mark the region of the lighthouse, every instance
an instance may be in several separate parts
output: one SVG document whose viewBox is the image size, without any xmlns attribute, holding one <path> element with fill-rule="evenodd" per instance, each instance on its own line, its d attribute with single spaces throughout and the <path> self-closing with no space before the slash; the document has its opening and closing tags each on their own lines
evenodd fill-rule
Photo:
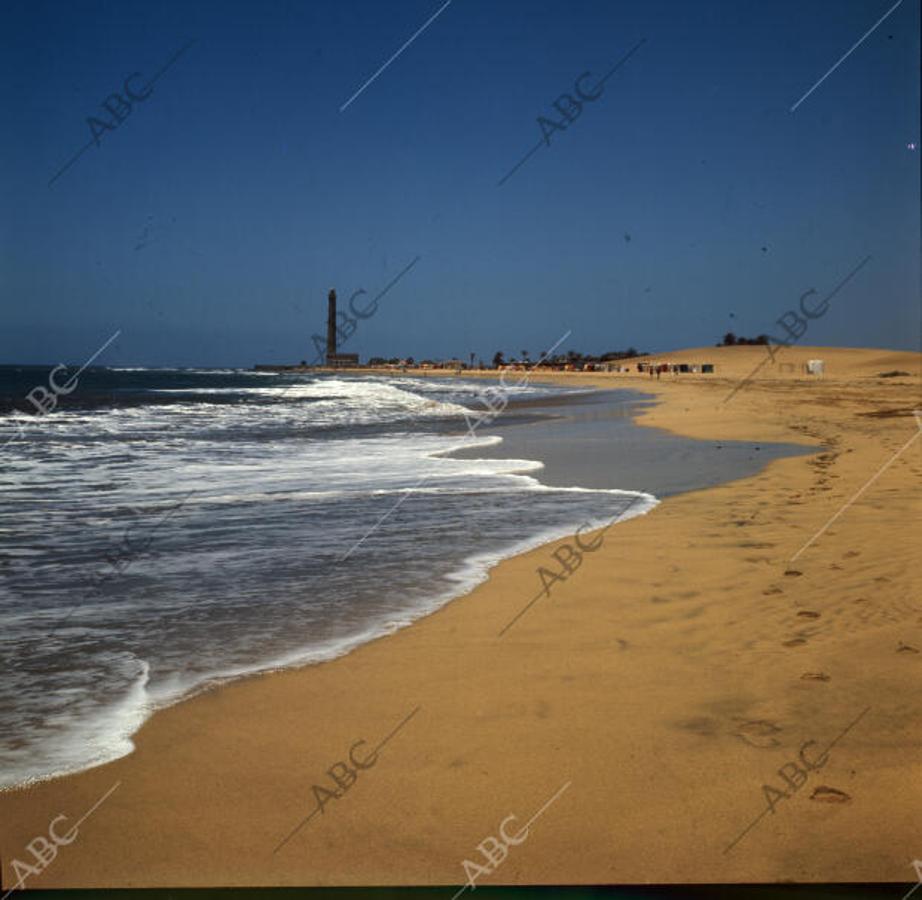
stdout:
<svg viewBox="0 0 922 900">
<path fill-rule="evenodd" d="M 335 289 L 330 289 L 328 296 L 328 311 L 327 326 L 326 349 L 327 363 L 330 364 L 336 355 L 337 348 L 336 343 L 336 326 L 337 298 Z"/>
<path fill-rule="evenodd" d="M 359 358 L 357 354 L 345 353 L 337 353 L 337 336 L 339 332 L 337 324 L 337 296 L 335 290 L 331 289 L 328 295 L 328 308 L 325 364 L 330 367 L 344 368 L 355 367 L 359 365 Z M 345 341 L 352 332 L 340 333 Z M 344 316 L 344 322 L 350 321 L 348 316 Z M 318 343 L 320 336 L 316 336 Z"/>
</svg>

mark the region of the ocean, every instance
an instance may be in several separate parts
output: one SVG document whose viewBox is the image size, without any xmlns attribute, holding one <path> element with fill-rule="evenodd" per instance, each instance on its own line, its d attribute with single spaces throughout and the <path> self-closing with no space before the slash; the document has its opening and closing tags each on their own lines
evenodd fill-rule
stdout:
<svg viewBox="0 0 922 900">
<path fill-rule="evenodd" d="M 263 373 L 245 370 L 93 368 L 45 415 L 30 415 L 29 391 L 48 384 L 49 367 L 2 366 L 0 370 L 0 712 L 0 787 L 7 788 L 105 763 L 132 751 L 132 736 L 153 711 L 228 679 L 327 660 L 410 623 L 477 585 L 497 561 L 589 524 L 604 525 L 628 507 L 627 517 L 644 513 L 658 502 L 652 494 L 635 491 L 542 485 L 540 460 L 497 456 L 497 423 L 484 423 L 470 435 L 468 425 L 484 412 L 481 383 L 436 378 Z M 556 400 L 574 389 L 528 383 L 509 389 L 505 420 L 530 414 L 515 401 Z"/>
</svg>

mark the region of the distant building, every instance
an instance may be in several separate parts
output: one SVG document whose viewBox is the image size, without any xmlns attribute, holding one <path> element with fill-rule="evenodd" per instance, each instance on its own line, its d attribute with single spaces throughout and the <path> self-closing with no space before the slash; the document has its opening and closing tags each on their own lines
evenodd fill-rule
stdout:
<svg viewBox="0 0 922 900">
<path fill-rule="evenodd" d="M 326 364 L 328 367 L 341 368 L 347 368 L 358 367 L 359 363 L 359 358 L 358 354 L 344 353 L 328 353 L 326 359 Z"/>
<path fill-rule="evenodd" d="M 807 374 L 822 376 L 824 375 L 824 360 L 818 359 L 812 359 L 807 361 L 805 368 Z"/>
</svg>

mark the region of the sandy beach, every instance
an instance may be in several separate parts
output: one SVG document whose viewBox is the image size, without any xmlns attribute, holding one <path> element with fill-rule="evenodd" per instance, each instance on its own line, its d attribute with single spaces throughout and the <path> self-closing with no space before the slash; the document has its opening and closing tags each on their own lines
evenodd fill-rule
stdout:
<svg viewBox="0 0 922 900">
<path fill-rule="evenodd" d="M 486 864 L 478 845 L 505 832 L 520 841 L 479 884 L 849 881 L 915 881 L 911 861 L 922 856 L 918 814 L 922 797 L 922 585 L 918 549 L 921 462 L 919 353 L 801 347 L 781 351 L 793 372 L 768 364 L 731 397 L 727 397 L 767 354 L 764 346 L 709 348 L 657 355 L 657 361 L 715 362 L 714 375 L 540 374 L 540 379 L 597 387 L 635 387 L 658 399 L 637 412 L 638 423 L 694 438 L 799 443 L 816 452 L 772 461 L 755 476 L 667 498 L 645 516 L 550 544 L 498 564 L 486 583 L 409 627 L 324 664 L 234 682 L 157 713 L 136 734 L 134 754 L 84 773 L 0 794 L 0 849 L 4 890 L 16 883 L 11 861 L 31 859 L 25 847 L 60 814 L 59 835 L 105 797 L 30 888 L 171 886 L 423 884 L 464 885 L 464 860 Z M 800 363 L 815 356 L 826 360 L 825 378 L 801 375 Z"/>
</svg>

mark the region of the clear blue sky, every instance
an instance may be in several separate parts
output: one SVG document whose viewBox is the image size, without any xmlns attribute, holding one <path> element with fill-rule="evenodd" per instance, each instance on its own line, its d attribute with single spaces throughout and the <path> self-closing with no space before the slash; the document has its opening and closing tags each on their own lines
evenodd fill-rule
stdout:
<svg viewBox="0 0 922 900">
<path fill-rule="evenodd" d="M 919 2 L 907 0 L 795 110 L 789 109 L 892 4 L 875 0 L 528 0 L 455 0 L 346 110 L 339 107 L 439 8 L 443 0 L 319 0 L 315 2 L 7 2 L 0 9 L 0 104 L 4 126 L 0 179 L 1 362 L 81 362 L 119 328 L 123 333 L 102 361 L 130 365 L 244 365 L 309 357 L 312 333 L 324 333 L 326 291 L 376 293 L 415 257 L 421 258 L 343 348 L 367 356 L 538 353 L 572 330 L 562 348 L 594 353 L 629 346 L 652 350 L 714 343 L 729 329 L 745 335 L 779 332 L 772 322 L 811 288 L 827 293 L 867 254 L 873 257 L 803 338 L 803 343 L 920 349 L 920 223 L 919 142 Z M 643 37 L 647 41 L 606 83 L 603 95 L 501 186 L 496 184 L 541 137 L 537 116 L 560 119 L 550 105 L 586 70 L 599 77 Z M 91 138 L 87 117 L 111 118 L 99 105 L 134 71 L 147 78 L 192 39 L 197 41 L 155 84 L 153 93 L 51 185 L 48 180 Z"/>
</svg>

